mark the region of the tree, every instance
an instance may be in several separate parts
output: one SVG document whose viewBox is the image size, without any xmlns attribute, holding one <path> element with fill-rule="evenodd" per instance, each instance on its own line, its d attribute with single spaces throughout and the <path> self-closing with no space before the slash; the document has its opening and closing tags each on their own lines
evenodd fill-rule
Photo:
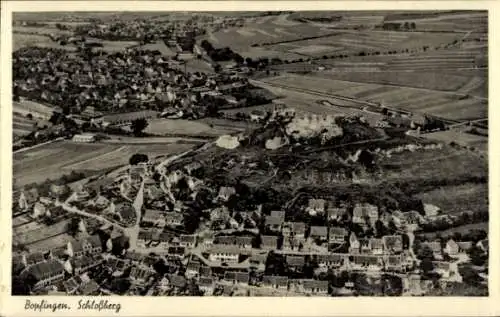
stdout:
<svg viewBox="0 0 500 317">
<path fill-rule="evenodd" d="M 137 154 L 134 154 L 130 157 L 129 162 L 130 165 L 136 165 L 142 162 L 148 162 L 149 160 L 147 155 L 143 154 L 135 153 Z"/>
<path fill-rule="evenodd" d="M 478 266 L 482 266 L 486 263 L 487 259 L 486 255 L 478 246 L 474 245 L 468 250 L 468 254 L 470 258 L 472 264 Z"/>
<path fill-rule="evenodd" d="M 145 119 L 141 118 L 132 121 L 131 128 L 135 136 L 139 136 L 143 134 L 144 128 L 145 130 L 148 125 L 148 121 Z"/>
<path fill-rule="evenodd" d="M 75 236 L 77 235 L 79 231 L 79 227 L 80 219 L 76 217 L 75 217 L 71 219 L 67 226 L 68 235 L 69 233 L 71 236 Z"/>
</svg>

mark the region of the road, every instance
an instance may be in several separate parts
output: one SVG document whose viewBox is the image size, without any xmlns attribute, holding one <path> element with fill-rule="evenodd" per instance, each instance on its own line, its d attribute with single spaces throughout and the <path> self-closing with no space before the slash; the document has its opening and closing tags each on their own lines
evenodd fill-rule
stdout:
<svg viewBox="0 0 500 317">
<path fill-rule="evenodd" d="M 67 203 L 56 202 L 55 205 L 61 207 L 65 210 L 71 213 L 77 214 L 82 216 L 92 218 L 112 226 L 120 228 L 121 230 L 125 230 L 125 228 L 119 224 L 108 219 L 102 216 L 86 212 L 79 209 L 71 206 Z"/>
</svg>

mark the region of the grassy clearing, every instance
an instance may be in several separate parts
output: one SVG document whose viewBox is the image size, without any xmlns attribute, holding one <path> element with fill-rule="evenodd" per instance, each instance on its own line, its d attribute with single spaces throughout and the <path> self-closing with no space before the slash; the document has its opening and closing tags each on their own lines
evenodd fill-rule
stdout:
<svg viewBox="0 0 500 317">
<path fill-rule="evenodd" d="M 37 182 L 42 182 L 47 179 L 55 179 L 71 171 L 63 169 L 65 166 L 98 157 L 118 148 L 119 146 L 115 145 L 93 144 L 82 144 L 69 141 L 60 141 L 19 153 L 15 153 L 13 159 L 14 186 L 23 186 L 30 183 Z"/>
<path fill-rule="evenodd" d="M 456 149 L 445 145 L 442 149 L 411 152 L 406 152 L 395 154 L 390 158 L 385 159 L 384 163 L 390 164 L 394 168 L 386 173 L 388 180 L 422 180 L 426 179 L 433 180 L 447 180 L 468 179 L 473 177 L 484 178 L 488 178 L 488 164 L 486 160 L 481 158 L 476 154 L 466 150 Z"/>
<path fill-rule="evenodd" d="M 488 184 L 462 184 L 464 185 L 440 187 L 434 190 L 418 194 L 417 197 L 426 203 L 430 203 L 440 207 L 445 213 L 459 213 L 465 211 L 488 211 Z"/>
<path fill-rule="evenodd" d="M 37 47 L 53 48 L 65 50 L 73 52 L 77 50 L 75 46 L 68 45 L 64 45 L 64 46 L 52 41 L 49 37 L 42 35 L 26 34 L 22 34 L 14 33 L 13 35 L 12 50 L 15 51 L 19 49 L 24 47 L 28 47 L 32 46 Z"/>
<path fill-rule="evenodd" d="M 157 135 L 177 135 L 200 136 L 218 136 L 227 133 L 224 129 L 220 129 L 216 127 L 212 127 L 208 124 L 203 122 L 190 120 L 159 119 L 150 121 L 148 126 L 145 132 Z"/>
<path fill-rule="evenodd" d="M 429 233 L 419 234 L 429 239 L 432 239 L 439 235 L 440 236 L 448 236 L 452 235 L 456 232 L 463 234 L 466 234 L 472 230 L 485 230 L 487 233 L 489 230 L 489 223 L 487 222 L 480 222 L 482 223 L 469 224 L 441 231 L 438 231 Z"/>
</svg>

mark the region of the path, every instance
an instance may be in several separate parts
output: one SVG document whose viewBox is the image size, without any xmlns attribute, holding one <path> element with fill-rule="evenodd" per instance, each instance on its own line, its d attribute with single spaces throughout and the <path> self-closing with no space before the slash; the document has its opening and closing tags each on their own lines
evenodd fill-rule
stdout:
<svg viewBox="0 0 500 317">
<path fill-rule="evenodd" d="M 57 142 L 62 141 L 65 139 L 61 137 L 56 139 L 42 143 L 34 145 L 30 147 L 28 147 L 22 148 L 13 152 L 13 154 L 15 154 L 23 152 L 40 147 L 46 145 Z"/>
<path fill-rule="evenodd" d="M 124 227 L 117 223 L 107 219 L 105 217 L 90 213 L 81 210 L 75 207 L 70 206 L 66 203 L 57 202 L 56 201 L 55 206 L 61 207 L 65 210 L 71 213 L 77 214 L 82 216 L 92 218 L 102 222 L 119 228 L 123 230 L 125 229 Z"/>
</svg>

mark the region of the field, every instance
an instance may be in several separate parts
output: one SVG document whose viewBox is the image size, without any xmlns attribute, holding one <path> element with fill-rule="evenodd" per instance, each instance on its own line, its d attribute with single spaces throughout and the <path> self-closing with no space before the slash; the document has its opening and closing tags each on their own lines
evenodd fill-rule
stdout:
<svg viewBox="0 0 500 317">
<path fill-rule="evenodd" d="M 488 211 L 488 188 L 487 184 L 462 184 L 464 185 L 442 187 L 426 192 L 418 194 L 417 197 L 426 203 L 430 203 L 439 207 L 446 213 L 452 214 L 467 211 Z"/>
<path fill-rule="evenodd" d="M 35 102 L 26 100 L 19 102 L 13 102 L 13 112 L 18 114 L 22 116 L 26 116 L 27 114 L 31 114 L 35 118 L 49 119 L 52 114 L 53 110 L 51 107 Z"/>
<path fill-rule="evenodd" d="M 369 30 L 367 31 L 335 30 L 337 31 L 330 31 L 332 35 L 313 39 L 295 41 L 290 43 L 276 44 L 269 47 L 275 50 L 297 52 L 313 57 L 318 57 L 342 54 L 352 55 L 361 52 L 385 52 L 389 50 L 406 50 L 419 49 L 424 46 L 437 47 L 451 43 L 459 38 L 463 35 L 452 33 L 398 32 Z"/>
<path fill-rule="evenodd" d="M 394 14 L 386 16 L 386 21 L 395 22 L 412 22 L 416 23 L 418 30 L 445 31 L 465 31 L 470 30 L 472 25 L 476 29 L 487 30 L 488 23 L 487 16 L 487 12 L 483 11 L 476 11 L 474 12 L 460 13 L 454 12 L 456 13 L 441 14 L 437 16 L 420 16 L 422 17 L 407 15 L 402 15 Z"/>
<path fill-rule="evenodd" d="M 278 16 L 256 18 L 253 22 L 246 23 L 244 27 L 237 27 L 219 30 L 215 32 L 211 32 L 201 38 L 207 40 L 212 43 L 215 47 L 230 47 L 237 52 L 243 52 L 249 47 L 254 44 L 276 43 L 281 42 L 299 40 L 305 37 L 326 35 L 332 33 L 332 31 L 306 23 L 289 20 L 287 15 L 282 15 Z"/>
<path fill-rule="evenodd" d="M 487 117 L 487 101 L 472 97 L 461 99 L 456 95 L 450 93 L 427 89 L 361 83 L 321 78 L 317 76 L 304 76 L 288 74 L 265 79 L 264 81 L 272 84 L 283 85 L 291 88 L 300 89 L 309 89 L 317 92 L 333 94 L 360 100 L 364 101 L 375 102 L 391 107 L 405 109 L 416 112 L 423 112 L 451 119 L 459 120 L 483 118 Z"/>
<path fill-rule="evenodd" d="M 165 44 L 163 41 L 157 41 L 156 43 L 152 43 L 139 46 L 137 48 L 141 50 L 146 50 L 157 51 L 161 52 L 162 56 L 170 57 L 171 56 L 175 56 L 176 54 L 177 53 L 167 46 Z"/>
<path fill-rule="evenodd" d="M 35 182 L 41 182 L 47 179 L 54 179 L 60 177 L 73 171 L 99 171 L 127 164 L 131 155 L 137 153 L 142 153 L 152 157 L 177 153 L 185 151 L 193 147 L 193 144 L 178 144 L 174 143 L 166 144 L 128 144 L 126 145 L 97 143 L 93 144 L 77 143 L 70 141 L 63 141 L 53 143 L 40 147 L 14 154 L 13 162 L 14 178 L 14 187 L 20 187 Z"/>
<path fill-rule="evenodd" d="M 214 69 L 212 68 L 210 64 L 209 64 L 203 60 L 197 59 L 196 58 L 191 60 L 186 61 L 186 64 L 169 64 L 170 67 L 183 71 L 185 70 L 192 73 L 199 72 L 210 74 L 211 73 L 215 73 Z"/>
<path fill-rule="evenodd" d="M 200 136 L 204 136 L 215 137 L 220 135 L 229 133 L 234 132 L 234 130 L 221 127 L 211 127 L 207 124 L 202 122 L 189 120 L 161 119 L 151 120 L 145 132 L 157 135 L 179 135 Z"/>
<path fill-rule="evenodd" d="M 222 110 L 221 112 L 225 114 L 229 114 L 244 113 L 249 114 L 253 111 L 257 110 L 262 111 L 270 111 L 274 108 L 274 104 L 264 104 L 266 105 L 262 105 L 247 107 L 238 108 Z"/>
<path fill-rule="evenodd" d="M 13 242 L 19 244 L 27 245 L 29 249 L 31 243 L 32 244 L 40 242 L 40 243 L 44 240 L 64 234 L 67 230 L 67 225 L 69 221 L 61 221 L 49 227 L 44 225 L 40 225 L 33 222 L 27 225 L 19 227 L 13 229 Z"/>
<path fill-rule="evenodd" d="M 14 34 L 25 33 L 36 33 L 42 35 L 51 35 L 49 34 L 58 35 L 71 35 L 74 33 L 73 32 L 65 30 L 61 30 L 57 29 L 54 24 L 54 26 L 52 27 L 30 27 L 18 26 L 14 26 L 12 30 Z"/>
<path fill-rule="evenodd" d="M 15 51 L 21 48 L 26 47 L 34 46 L 38 47 L 53 48 L 66 50 L 71 52 L 76 51 L 76 47 L 71 45 L 61 45 L 56 42 L 52 41 L 49 37 L 41 35 L 29 34 L 22 34 L 14 33 L 13 35 L 12 50 Z"/>
<path fill-rule="evenodd" d="M 35 130 L 34 126 L 37 122 L 37 120 L 45 120 L 49 119 L 52 113 L 52 108 L 42 104 L 26 100 L 21 102 L 13 102 L 13 136 L 23 136 L 28 134 Z M 33 119 L 28 119 L 27 116 L 29 114 L 33 115 Z"/>
<path fill-rule="evenodd" d="M 447 143 L 454 142 L 462 146 L 471 147 L 475 148 L 481 152 L 487 154 L 488 152 L 488 137 L 463 132 L 454 129 L 450 130 L 430 133 L 424 135 L 428 139 Z"/>
<path fill-rule="evenodd" d="M 31 120 L 27 118 L 24 116 L 18 114 L 14 114 L 13 117 L 13 135 L 20 136 L 22 136 L 27 135 L 35 130 L 34 125 L 36 122 L 35 120 Z"/>
<path fill-rule="evenodd" d="M 394 181 L 404 180 L 408 181 L 413 180 L 451 180 L 456 179 L 460 180 L 464 179 L 488 177 L 488 164 L 486 160 L 467 150 L 453 148 L 449 146 L 446 146 L 441 149 L 410 152 L 405 152 L 397 154 L 393 154 L 390 158 L 385 159 L 384 163 L 392 165 L 392 170 L 387 171 L 386 178 Z"/>
<path fill-rule="evenodd" d="M 306 115 L 311 113 L 320 115 L 324 114 L 337 115 L 362 115 L 370 124 L 374 125 L 382 119 L 382 115 L 371 112 L 361 110 L 358 104 L 332 97 L 320 96 L 310 93 L 287 88 L 271 86 L 265 83 L 261 83 L 257 85 L 268 89 L 279 97 L 275 102 L 284 104 L 289 107 L 293 108 L 300 114 Z"/>
</svg>

